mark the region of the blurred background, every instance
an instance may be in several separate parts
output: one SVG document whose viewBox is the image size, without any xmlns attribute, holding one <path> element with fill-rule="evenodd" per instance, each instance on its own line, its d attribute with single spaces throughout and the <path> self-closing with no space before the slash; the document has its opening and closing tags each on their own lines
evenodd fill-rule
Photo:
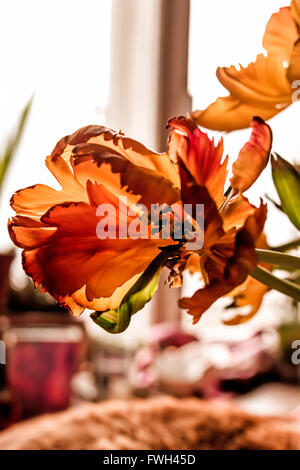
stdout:
<svg viewBox="0 0 300 470">
<path fill-rule="evenodd" d="M 277 293 L 268 292 L 257 315 L 247 324 L 231 327 L 221 324 L 228 300 L 221 300 L 207 312 L 198 324 L 193 326 L 191 318 L 177 308 L 178 292 L 161 285 L 152 302 L 134 317 L 128 331 L 113 337 L 90 322 L 88 311 L 78 320 L 58 307 L 49 296 L 34 291 L 32 284 L 22 270 L 19 251 L 13 248 L 6 229 L 7 220 L 12 214 L 8 201 L 15 190 L 38 183 L 58 185 L 44 165 L 45 158 L 60 138 L 87 124 L 101 124 L 123 132 L 162 152 L 166 145 L 165 125 L 169 117 L 205 107 L 225 91 L 216 79 L 215 71 L 218 66 L 237 64 L 247 65 L 262 49 L 261 42 L 265 26 L 271 14 L 284 4 L 284 0 L 241 2 L 234 0 L 79 0 L 26 1 L 12 0 L 0 3 L 0 150 L 4 149 L 17 124 L 25 105 L 33 98 L 19 144 L 5 177 L 0 194 L 0 255 L 2 282 L 0 331 L 6 347 L 6 364 L 0 364 L 0 428 L 38 414 L 64 409 L 83 401 L 97 401 L 112 397 L 149 396 L 167 392 L 177 396 L 195 395 L 207 398 L 234 401 L 244 408 L 262 414 L 300 414 L 300 367 L 291 361 L 292 342 L 300 338 L 299 312 L 289 299 Z M 274 150 L 290 161 L 300 162 L 299 103 L 295 104 L 270 121 L 274 136 Z M 289 224 L 282 223 L 283 216 L 270 204 L 266 232 L 270 245 L 276 245 L 292 239 L 295 234 Z M 225 150 L 232 162 L 250 134 L 249 129 L 225 135 Z M 262 174 L 249 196 L 255 203 L 264 193 L 276 198 L 269 169 Z M 194 292 L 200 280 L 191 275 L 183 294 Z M 208 132 L 218 140 L 220 133 Z"/>
</svg>

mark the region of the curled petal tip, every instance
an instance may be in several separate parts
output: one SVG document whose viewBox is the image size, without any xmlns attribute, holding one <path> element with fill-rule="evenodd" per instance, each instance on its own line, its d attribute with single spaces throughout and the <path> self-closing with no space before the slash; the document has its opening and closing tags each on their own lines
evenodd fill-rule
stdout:
<svg viewBox="0 0 300 470">
<path fill-rule="evenodd" d="M 197 125 L 193 120 L 181 115 L 170 119 L 169 120 L 167 124 L 167 129 L 173 129 L 178 130 L 184 133 L 185 134 L 187 134 L 194 131 L 198 127 Z"/>
</svg>

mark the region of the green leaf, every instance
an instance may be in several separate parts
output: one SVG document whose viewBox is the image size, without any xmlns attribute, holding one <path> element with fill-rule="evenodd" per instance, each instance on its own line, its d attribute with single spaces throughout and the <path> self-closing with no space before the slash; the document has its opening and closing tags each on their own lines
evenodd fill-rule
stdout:
<svg viewBox="0 0 300 470">
<path fill-rule="evenodd" d="M 278 278 L 269 271 L 260 266 L 257 266 L 254 271 L 250 274 L 253 278 L 266 285 L 271 289 L 274 289 L 292 298 L 297 302 L 300 302 L 300 287 L 292 282 Z"/>
<path fill-rule="evenodd" d="M 0 158 L 0 190 L 8 167 L 8 166 L 14 156 L 22 136 L 25 125 L 32 102 L 32 97 L 23 110 L 16 129 L 15 133 L 12 135 L 7 144 L 3 154 Z"/>
<path fill-rule="evenodd" d="M 124 297 L 120 305 L 117 309 L 109 310 L 102 312 L 92 312 L 91 317 L 95 323 L 110 333 L 120 333 L 127 329 L 130 323 L 131 316 L 143 308 L 146 303 L 150 301 L 156 291 L 161 269 L 164 264 L 170 256 L 170 252 L 166 251 L 162 251 L 151 263 L 133 286 Z"/>
<path fill-rule="evenodd" d="M 272 166 L 272 172 L 273 180 L 277 190 L 281 203 L 282 208 L 293 224 L 300 230 L 300 176 L 295 167 L 278 155 L 276 153 L 276 159 L 273 154 L 271 158 Z"/>
<path fill-rule="evenodd" d="M 260 261 L 263 262 L 272 264 L 277 267 L 288 270 L 292 269 L 296 269 L 296 270 L 300 269 L 300 257 L 295 256 L 275 251 L 259 249 L 256 249 L 256 252 Z"/>
</svg>

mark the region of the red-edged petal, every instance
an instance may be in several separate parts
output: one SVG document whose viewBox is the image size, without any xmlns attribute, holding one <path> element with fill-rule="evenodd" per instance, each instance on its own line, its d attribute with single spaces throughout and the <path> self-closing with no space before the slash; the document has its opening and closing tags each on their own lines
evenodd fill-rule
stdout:
<svg viewBox="0 0 300 470">
<path fill-rule="evenodd" d="M 250 139 L 243 147 L 239 153 L 237 160 L 234 163 L 232 169 L 233 175 L 230 181 L 233 188 L 243 192 L 247 190 L 256 180 L 266 166 L 268 162 L 272 144 L 272 132 L 269 126 L 259 117 L 254 117 L 251 123 L 252 131 Z"/>
<path fill-rule="evenodd" d="M 172 129 L 169 139 L 168 150 L 171 159 L 176 162 L 182 162 L 192 177 L 199 186 L 206 186 L 214 200 L 220 205 L 223 200 L 224 186 L 227 174 L 227 157 L 222 163 L 223 149 L 223 143 L 222 138 L 216 146 L 214 140 L 209 138 L 206 133 L 202 132 L 192 121 L 182 117 L 169 120 L 168 127 Z"/>
<path fill-rule="evenodd" d="M 10 236 L 12 240 L 18 247 L 23 248 L 34 248 L 48 243 L 50 238 L 54 235 L 57 229 L 54 227 L 50 227 L 44 224 L 38 220 L 27 217 L 21 216 L 17 216 L 9 220 L 8 225 L 8 229 Z"/>
</svg>

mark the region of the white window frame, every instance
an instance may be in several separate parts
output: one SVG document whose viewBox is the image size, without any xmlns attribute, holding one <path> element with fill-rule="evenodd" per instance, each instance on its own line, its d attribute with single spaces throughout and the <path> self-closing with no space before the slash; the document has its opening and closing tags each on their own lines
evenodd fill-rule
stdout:
<svg viewBox="0 0 300 470">
<path fill-rule="evenodd" d="M 166 124 L 169 118 L 191 111 L 191 98 L 188 93 L 188 53 L 190 0 L 113 0 L 112 13 L 111 60 L 110 95 L 107 116 L 107 124 L 114 129 L 122 129 L 126 134 L 139 140 L 158 151 L 165 151 L 167 139 Z M 165 272 L 161 277 L 159 288 L 151 304 L 151 319 L 153 323 L 165 321 L 180 322 L 181 314 L 177 301 L 180 295 L 180 289 L 169 289 L 164 286 Z"/>
</svg>

